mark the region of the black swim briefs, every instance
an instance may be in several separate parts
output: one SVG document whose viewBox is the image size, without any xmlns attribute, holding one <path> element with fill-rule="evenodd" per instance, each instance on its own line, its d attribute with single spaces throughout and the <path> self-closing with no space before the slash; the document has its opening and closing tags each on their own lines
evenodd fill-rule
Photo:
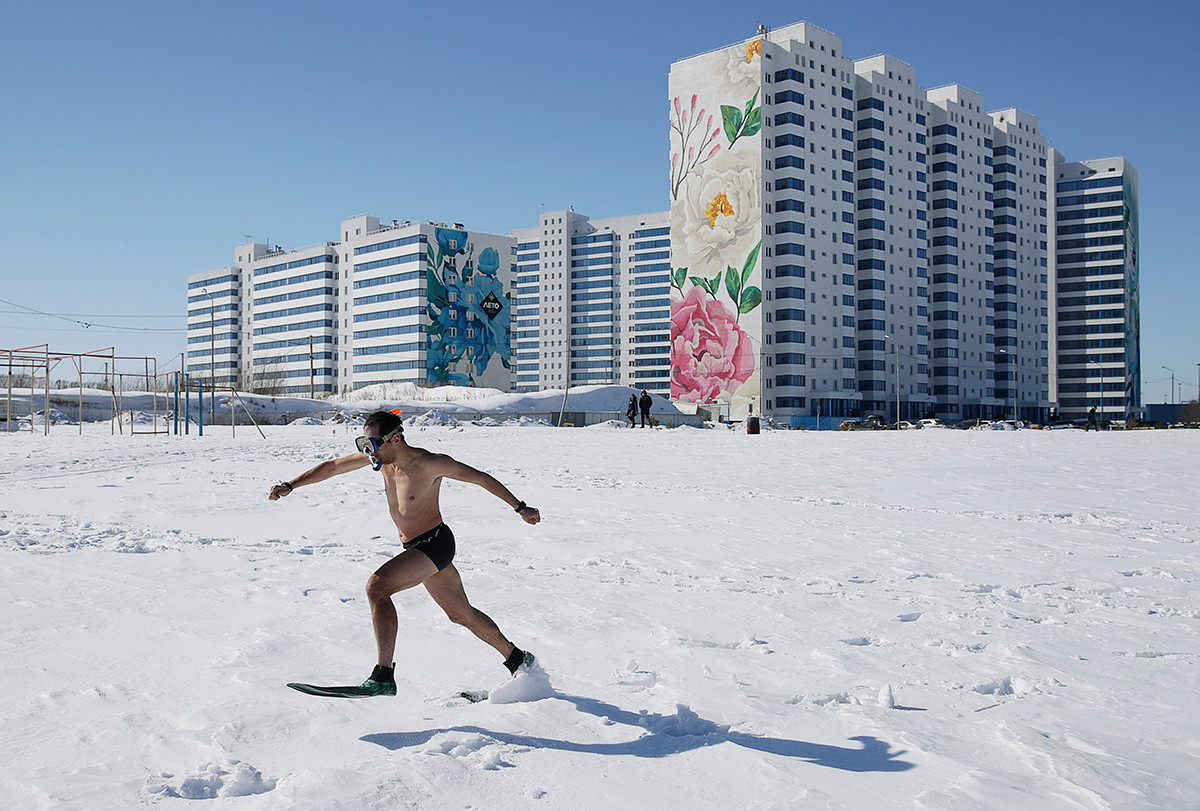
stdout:
<svg viewBox="0 0 1200 811">
<path fill-rule="evenodd" d="M 439 572 L 451 564 L 456 550 L 454 537 L 452 532 L 446 524 L 442 523 L 436 527 L 403 544 L 404 550 L 415 549 L 423 553 L 434 563 Z"/>
</svg>

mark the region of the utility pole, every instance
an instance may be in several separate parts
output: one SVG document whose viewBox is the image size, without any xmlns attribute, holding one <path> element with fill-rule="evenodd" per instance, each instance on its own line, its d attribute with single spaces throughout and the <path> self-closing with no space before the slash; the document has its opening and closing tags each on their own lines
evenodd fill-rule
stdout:
<svg viewBox="0 0 1200 811">
<path fill-rule="evenodd" d="M 308 337 L 309 348 L 310 374 L 310 399 L 315 399 L 315 372 L 314 361 L 313 338 L 310 334 Z"/>
</svg>

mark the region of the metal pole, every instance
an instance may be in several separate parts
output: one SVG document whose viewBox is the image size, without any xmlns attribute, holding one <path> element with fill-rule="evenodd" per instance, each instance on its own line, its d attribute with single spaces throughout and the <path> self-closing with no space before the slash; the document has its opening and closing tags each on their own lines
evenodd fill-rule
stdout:
<svg viewBox="0 0 1200 811">
<path fill-rule="evenodd" d="M 552 323 L 558 323 L 563 326 L 565 335 L 565 381 L 563 399 L 560 407 L 560 411 L 558 427 L 562 427 L 571 379 L 570 360 L 570 348 L 571 332 L 570 328 L 564 319 L 555 319 Z"/>
<path fill-rule="evenodd" d="M 203 435 L 204 424 L 203 419 L 203 383 L 201 382 L 198 393 L 198 435 L 202 437 Z"/>
<path fill-rule="evenodd" d="M 112 358 L 112 372 L 110 378 L 109 368 L 109 364 L 105 363 L 105 383 L 109 385 L 110 397 L 110 408 L 111 414 L 115 421 L 110 420 L 110 434 L 115 435 L 118 428 L 121 427 L 119 407 L 117 399 L 117 387 L 119 379 L 115 370 L 116 366 L 115 361 L 115 357 Z"/>
<path fill-rule="evenodd" d="M 560 411 L 558 427 L 562 427 L 563 419 L 565 411 L 565 406 L 567 402 L 567 397 L 570 383 L 569 376 L 569 368 L 568 370 L 568 375 L 564 391 L 562 403 L 560 407 Z"/>
<path fill-rule="evenodd" d="M 315 399 L 315 372 L 313 346 L 313 338 L 310 334 L 308 337 L 309 349 L 310 373 L 310 399 Z"/>
<path fill-rule="evenodd" d="M 1167 399 L 1173 399 L 1175 392 L 1175 387 L 1174 370 L 1170 369 L 1171 368 L 1165 366 L 1161 366 L 1161 368 L 1170 372 L 1171 372 L 1171 389 Z"/>
<path fill-rule="evenodd" d="M 50 434 L 50 344 L 46 344 L 46 400 L 42 400 L 42 424 L 46 430 L 47 438 Z M 1175 378 L 1171 377 L 1171 388 L 1175 388 Z M 31 396 L 30 401 L 35 400 Z"/>
<path fill-rule="evenodd" d="M 203 287 L 200 291 L 208 297 L 210 305 L 210 373 L 209 377 L 210 389 L 212 393 L 212 421 L 215 421 L 215 373 L 216 369 L 215 356 L 215 302 L 212 295 L 207 289 L 207 287 Z"/>
<path fill-rule="evenodd" d="M 900 419 L 900 399 L 901 395 L 900 380 L 899 353 L 898 341 L 894 341 L 895 353 L 896 375 L 896 422 L 898 428 Z"/>
<path fill-rule="evenodd" d="M 83 411 L 83 397 L 82 374 L 82 357 L 78 355 L 75 359 L 77 364 L 78 378 L 78 391 L 79 403 L 78 412 L 79 432 L 82 437 Z"/>
<path fill-rule="evenodd" d="M 892 336 L 885 334 L 885 337 L 893 342 L 895 361 L 896 410 L 895 423 L 897 428 L 899 428 L 900 418 L 900 377 L 898 344 L 898 340 Z"/>
<path fill-rule="evenodd" d="M 155 358 L 154 367 L 154 384 L 153 389 L 150 393 L 152 398 L 153 429 L 156 435 L 157 433 L 157 385 L 159 385 L 157 371 L 157 361 Z M 150 388 L 149 374 L 146 388 Z M 147 359 L 147 366 L 149 369 L 149 363 Z"/>
<path fill-rule="evenodd" d="M 1014 427 L 1019 427 L 1019 410 L 1018 399 L 1019 395 L 1018 386 L 1018 376 L 1017 371 L 1014 367 L 1012 374 L 1014 405 Z M 1015 367 L 1016 366 L 1015 357 L 1011 365 Z"/>
</svg>

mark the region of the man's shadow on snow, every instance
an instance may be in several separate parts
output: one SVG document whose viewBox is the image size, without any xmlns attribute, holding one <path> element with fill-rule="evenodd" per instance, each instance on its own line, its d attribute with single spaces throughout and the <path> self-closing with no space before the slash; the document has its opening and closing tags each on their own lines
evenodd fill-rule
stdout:
<svg viewBox="0 0 1200 811">
<path fill-rule="evenodd" d="M 897 759 L 906 751 L 892 751 L 889 744 L 871 736 L 856 736 L 849 739 L 860 744 L 856 749 L 794 740 L 766 737 L 731 731 L 714 723 L 693 717 L 681 725 L 678 718 L 633 713 L 594 699 L 558 694 L 550 697 L 573 703 L 578 710 L 615 723 L 625 724 L 645 733 L 630 741 L 609 743 L 583 743 L 526 735 L 498 732 L 470 725 L 411 732 L 376 733 L 363 736 L 361 740 L 392 750 L 398 750 L 426 744 L 436 735 L 453 732 L 480 734 L 509 745 L 602 755 L 621 755 L 650 758 L 659 758 L 727 742 L 766 753 L 795 758 L 823 766 L 854 772 L 896 772 L 910 770 L 915 764 Z"/>
</svg>

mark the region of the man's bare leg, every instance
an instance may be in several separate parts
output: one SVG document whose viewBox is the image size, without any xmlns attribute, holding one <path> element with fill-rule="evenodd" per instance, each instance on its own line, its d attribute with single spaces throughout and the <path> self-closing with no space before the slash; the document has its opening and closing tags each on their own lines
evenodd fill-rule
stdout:
<svg viewBox="0 0 1200 811">
<path fill-rule="evenodd" d="M 501 632 L 493 620 L 482 612 L 470 605 L 464 590 L 460 575 L 452 564 L 422 582 L 430 595 L 444 611 L 450 620 L 467 628 L 479 638 L 494 648 L 507 659 L 512 656 L 516 648 Z"/>
<path fill-rule="evenodd" d="M 387 562 L 369 578 L 366 589 L 372 612 L 372 617 L 378 653 L 378 664 L 390 669 L 393 663 L 398 629 L 398 618 L 391 596 L 396 593 L 414 587 L 437 573 L 436 567 L 427 555 L 414 549 L 404 552 Z"/>
</svg>

